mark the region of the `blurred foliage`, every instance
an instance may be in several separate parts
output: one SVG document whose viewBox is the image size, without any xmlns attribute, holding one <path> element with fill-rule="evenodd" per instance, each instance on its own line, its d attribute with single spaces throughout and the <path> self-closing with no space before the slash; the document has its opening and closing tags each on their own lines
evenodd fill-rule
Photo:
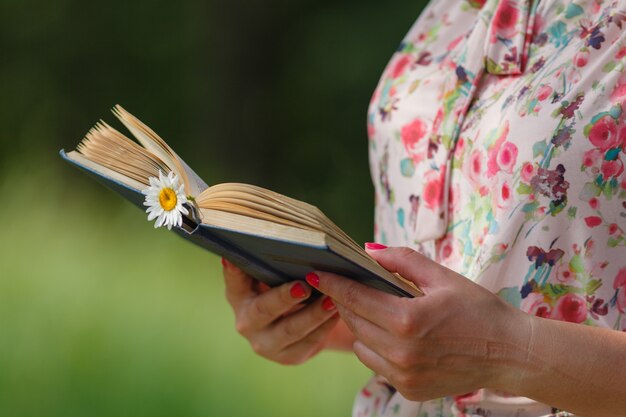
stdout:
<svg viewBox="0 0 626 417">
<path fill-rule="evenodd" d="M 352 397 L 370 372 L 346 353 L 325 353 L 300 367 L 285 367 L 260 359 L 234 330 L 234 319 L 224 295 L 218 259 L 163 229 L 155 231 L 140 211 L 128 204 L 121 206 L 100 201 L 101 193 L 113 200 L 113 192 L 82 192 L 80 196 L 56 183 L 42 188 L 35 186 L 59 177 L 55 170 L 48 169 L 26 179 L 15 176 L 5 177 L 0 193 L 12 197 L 3 205 L 2 218 L 20 220 L 5 222 L 0 243 L 0 417 L 199 416 L 290 416 L 349 415 Z"/>
<path fill-rule="evenodd" d="M 139 211 L 61 161 L 56 154 L 60 148 L 72 149 L 99 118 L 113 122 L 109 109 L 118 102 L 153 128 L 209 183 L 240 181 L 261 185 L 317 205 L 359 242 L 371 239 L 373 199 L 367 156 L 365 117 L 367 105 L 384 65 L 423 6 L 423 1 L 400 0 L 390 4 L 373 0 L 308 0 L 140 2 L 113 0 L 106 2 L 19 0 L 0 1 L 0 124 L 0 176 L 2 239 L 0 246 L 0 416 L 95 416 L 146 415 L 215 416 L 348 415 L 354 393 L 370 373 L 349 355 L 326 353 L 301 367 L 285 368 L 260 360 L 234 332 L 215 258 L 166 232 L 152 230 Z"/>
</svg>

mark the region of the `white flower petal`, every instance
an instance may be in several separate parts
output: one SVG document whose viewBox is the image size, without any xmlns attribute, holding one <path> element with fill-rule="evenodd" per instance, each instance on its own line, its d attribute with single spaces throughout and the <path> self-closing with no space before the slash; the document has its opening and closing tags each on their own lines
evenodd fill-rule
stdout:
<svg viewBox="0 0 626 417">
<path fill-rule="evenodd" d="M 143 205 L 147 207 L 146 212 L 148 215 L 148 221 L 156 220 L 154 224 L 155 228 L 166 226 L 170 231 L 172 226 L 180 227 L 182 224 L 182 215 L 189 215 L 189 210 L 182 205 L 189 201 L 184 192 L 184 185 L 179 182 L 179 178 L 172 170 L 166 174 L 159 170 L 159 177 L 149 177 L 150 186 L 143 190 L 142 193 L 145 197 Z M 173 209 L 166 211 L 162 206 L 159 198 L 161 191 L 166 188 L 173 189 L 176 195 L 177 203 Z"/>
</svg>

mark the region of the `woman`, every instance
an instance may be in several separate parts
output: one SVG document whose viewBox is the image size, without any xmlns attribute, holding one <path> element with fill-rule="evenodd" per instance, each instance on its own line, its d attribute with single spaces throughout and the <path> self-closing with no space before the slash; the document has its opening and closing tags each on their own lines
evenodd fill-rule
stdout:
<svg viewBox="0 0 626 417">
<path fill-rule="evenodd" d="M 224 269 L 228 298 L 236 313 L 238 329 L 260 355 L 282 363 L 301 363 L 326 347 L 353 350 L 362 362 L 378 374 L 357 397 L 353 416 L 617 416 L 626 414 L 626 177 L 624 170 L 626 146 L 626 2 L 542 0 L 438 0 L 428 5 L 387 66 L 369 106 L 368 125 L 371 170 L 376 190 L 376 241 L 365 248 L 382 266 L 416 283 L 427 295 L 417 299 L 399 299 L 335 275 L 315 270 L 302 281 L 265 291 L 257 289 L 252 279 L 227 262 Z M 311 293 L 311 285 L 327 296 L 301 309 L 294 307 Z"/>
</svg>

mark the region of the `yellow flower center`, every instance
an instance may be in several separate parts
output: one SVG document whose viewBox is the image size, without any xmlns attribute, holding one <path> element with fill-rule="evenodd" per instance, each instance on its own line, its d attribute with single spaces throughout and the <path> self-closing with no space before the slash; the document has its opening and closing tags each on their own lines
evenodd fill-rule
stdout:
<svg viewBox="0 0 626 417">
<path fill-rule="evenodd" d="M 177 203 L 177 198 L 176 193 L 173 189 L 168 187 L 169 188 L 164 188 L 160 191 L 159 196 L 159 202 L 162 208 L 166 211 L 171 211 L 176 207 Z"/>
</svg>

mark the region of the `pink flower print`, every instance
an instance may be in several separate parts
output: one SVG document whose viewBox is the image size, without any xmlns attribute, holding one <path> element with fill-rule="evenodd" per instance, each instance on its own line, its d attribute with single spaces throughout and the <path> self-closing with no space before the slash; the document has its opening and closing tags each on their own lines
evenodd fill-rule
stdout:
<svg viewBox="0 0 626 417">
<path fill-rule="evenodd" d="M 537 98 L 539 101 L 543 101 L 549 97 L 552 94 L 553 90 L 551 86 L 544 84 L 538 88 L 537 93 Z"/>
<path fill-rule="evenodd" d="M 577 52 L 574 56 L 573 60 L 573 64 L 577 67 L 584 67 L 587 63 L 589 59 L 590 52 L 589 54 L 589 52 L 586 48 L 582 50 Z"/>
<path fill-rule="evenodd" d="M 615 55 L 615 59 L 619 59 L 618 60 L 626 56 L 626 47 L 621 47 Z"/>
<path fill-rule="evenodd" d="M 497 36 L 509 39 L 515 35 L 516 31 L 516 25 L 518 21 L 519 13 L 518 9 L 515 6 L 511 0 L 502 0 L 499 4 L 493 18 L 492 35 L 492 43 L 495 42 Z"/>
<path fill-rule="evenodd" d="M 618 310 L 622 313 L 626 313 L 626 267 L 622 267 L 618 272 L 616 276 L 613 285 L 613 289 L 617 290 L 616 297 L 616 302 Z"/>
<path fill-rule="evenodd" d="M 591 167 L 597 166 L 600 160 L 601 161 L 602 160 L 604 156 L 603 152 L 598 149 L 592 149 L 587 151 L 586 151 L 583 156 L 583 166 L 590 168 Z"/>
<path fill-rule="evenodd" d="M 530 162 L 525 162 L 522 167 L 520 175 L 523 182 L 530 183 L 531 180 L 535 174 L 535 169 L 534 165 Z"/>
<path fill-rule="evenodd" d="M 442 169 L 441 173 L 432 170 L 425 174 L 426 183 L 423 190 L 422 198 L 425 203 L 426 207 L 432 209 L 436 209 L 440 207 L 442 203 L 443 199 L 443 192 L 444 172 Z"/>
<path fill-rule="evenodd" d="M 551 313 L 551 308 L 549 304 L 545 301 L 545 297 L 540 293 L 535 293 L 533 292 L 528 294 L 528 296 L 522 300 L 520 306 L 521 310 L 526 312 L 529 314 L 545 318 L 549 318 Z"/>
<path fill-rule="evenodd" d="M 607 180 L 613 177 L 619 177 L 624 170 L 623 162 L 619 159 L 610 161 L 603 161 L 601 166 L 601 170 L 602 174 L 604 180 Z"/>
<path fill-rule="evenodd" d="M 484 159 L 482 154 L 479 149 L 475 149 L 471 154 L 469 158 L 469 171 L 468 175 L 470 180 L 475 184 L 477 188 L 482 186 L 483 175 L 484 169 Z"/>
<path fill-rule="evenodd" d="M 569 293 L 559 298 L 550 317 L 557 320 L 566 321 L 576 323 L 582 323 L 587 317 L 588 310 L 586 300 L 577 294 Z"/>
<path fill-rule="evenodd" d="M 458 197 L 460 194 L 460 188 L 458 184 L 454 184 L 450 186 L 448 198 L 448 209 L 449 213 L 453 213 L 454 212 L 458 202 Z"/>
<path fill-rule="evenodd" d="M 616 234 L 619 229 L 619 226 L 615 223 L 613 223 L 609 225 L 609 229 L 608 231 L 610 235 L 612 235 Z"/>
<path fill-rule="evenodd" d="M 462 155 L 465 148 L 465 144 L 466 140 L 462 137 L 460 137 L 457 142 L 455 146 L 454 153 L 454 157 L 459 159 Z"/>
<path fill-rule="evenodd" d="M 626 99 L 626 74 L 622 74 L 618 80 L 616 84 L 611 93 L 610 98 L 611 103 L 615 104 L 618 103 L 623 103 Z"/>
<path fill-rule="evenodd" d="M 449 43 L 447 47 L 447 51 L 451 51 L 458 45 L 461 40 L 465 38 L 465 35 L 460 35 L 451 42 Z"/>
<path fill-rule="evenodd" d="M 512 172 L 518 153 L 518 149 L 516 145 L 510 142 L 505 142 L 501 147 L 497 155 L 497 161 L 500 169 L 508 173 Z"/>
<path fill-rule="evenodd" d="M 437 112 L 435 118 L 433 122 L 431 132 L 436 133 L 439 131 L 443 117 L 443 110 L 441 107 Z"/>
<path fill-rule="evenodd" d="M 546 21 L 544 17 L 539 13 L 537 13 L 534 19 L 534 20 L 531 32 L 530 30 L 531 36 L 532 34 L 536 34 L 538 35 L 545 31 L 544 30 L 546 25 Z"/>
<path fill-rule="evenodd" d="M 447 235 L 445 238 L 437 242 L 438 250 L 438 257 L 439 261 L 443 261 L 447 260 L 451 257 L 454 252 L 454 244 L 452 235 Z"/>
<path fill-rule="evenodd" d="M 418 163 L 425 158 L 426 152 L 426 141 L 422 140 L 427 132 L 426 124 L 419 118 L 402 127 L 400 135 L 404 146 L 408 154 L 411 156 L 415 163 Z"/>
<path fill-rule="evenodd" d="M 506 208 L 510 206 L 512 199 L 513 193 L 509 184 L 505 180 L 501 180 L 498 184 L 495 191 L 495 202 L 497 207 L 502 208 Z"/>
<path fill-rule="evenodd" d="M 566 284 L 575 281 L 576 276 L 574 272 L 570 270 L 569 265 L 566 263 L 560 265 L 557 269 L 556 276 L 557 281 L 561 282 Z"/>
<path fill-rule="evenodd" d="M 608 262 L 606 261 L 602 261 L 604 262 L 586 262 L 586 266 L 588 263 L 590 267 L 590 275 L 595 276 L 602 276 L 606 273 L 604 271 L 607 266 L 608 266 Z"/>
<path fill-rule="evenodd" d="M 487 175 L 490 177 L 494 176 L 501 168 L 498 159 L 501 148 L 506 139 L 508 135 L 509 129 L 509 124 L 506 120 L 502 130 L 502 131 L 492 147 L 488 151 L 487 171 Z M 517 148 L 515 151 L 515 155 L 517 155 Z"/>
<path fill-rule="evenodd" d="M 581 71 L 576 70 L 576 67 L 570 67 L 570 68 L 567 72 L 566 77 L 567 81 L 573 85 L 578 83 L 581 79 Z"/>
<path fill-rule="evenodd" d="M 591 208 L 595 210 L 598 208 L 599 204 L 599 202 L 597 198 L 596 197 L 592 197 L 589 201 L 589 204 Z"/>
<path fill-rule="evenodd" d="M 613 104 L 618 103 L 623 103 L 625 98 L 626 98 L 626 83 L 622 83 L 616 85 L 610 96 L 610 99 Z"/>
<path fill-rule="evenodd" d="M 493 253 L 499 256 L 503 255 L 506 251 L 507 250 L 509 245 L 507 244 L 501 243 L 497 245 L 496 245 L 493 250 Z"/>
<path fill-rule="evenodd" d="M 602 225 L 602 219 L 598 216 L 587 216 L 589 217 L 585 217 L 584 220 L 587 226 L 591 228 L 599 226 L 601 223 Z"/>
<path fill-rule="evenodd" d="M 410 62 L 410 56 L 408 55 L 403 55 L 402 57 L 398 59 L 394 65 L 392 70 L 391 77 L 395 79 L 398 78 L 403 75 L 404 72 L 407 66 Z"/>
<path fill-rule="evenodd" d="M 592 127 L 589 132 L 589 139 L 591 143 L 602 151 L 605 151 L 616 146 L 618 141 L 617 132 L 617 127 L 613 118 L 607 115 L 599 119 Z"/>
<path fill-rule="evenodd" d="M 560 68 L 555 72 L 554 77 L 558 79 L 561 75 L 563 71 L 563 68 Z"/>
</svg>

